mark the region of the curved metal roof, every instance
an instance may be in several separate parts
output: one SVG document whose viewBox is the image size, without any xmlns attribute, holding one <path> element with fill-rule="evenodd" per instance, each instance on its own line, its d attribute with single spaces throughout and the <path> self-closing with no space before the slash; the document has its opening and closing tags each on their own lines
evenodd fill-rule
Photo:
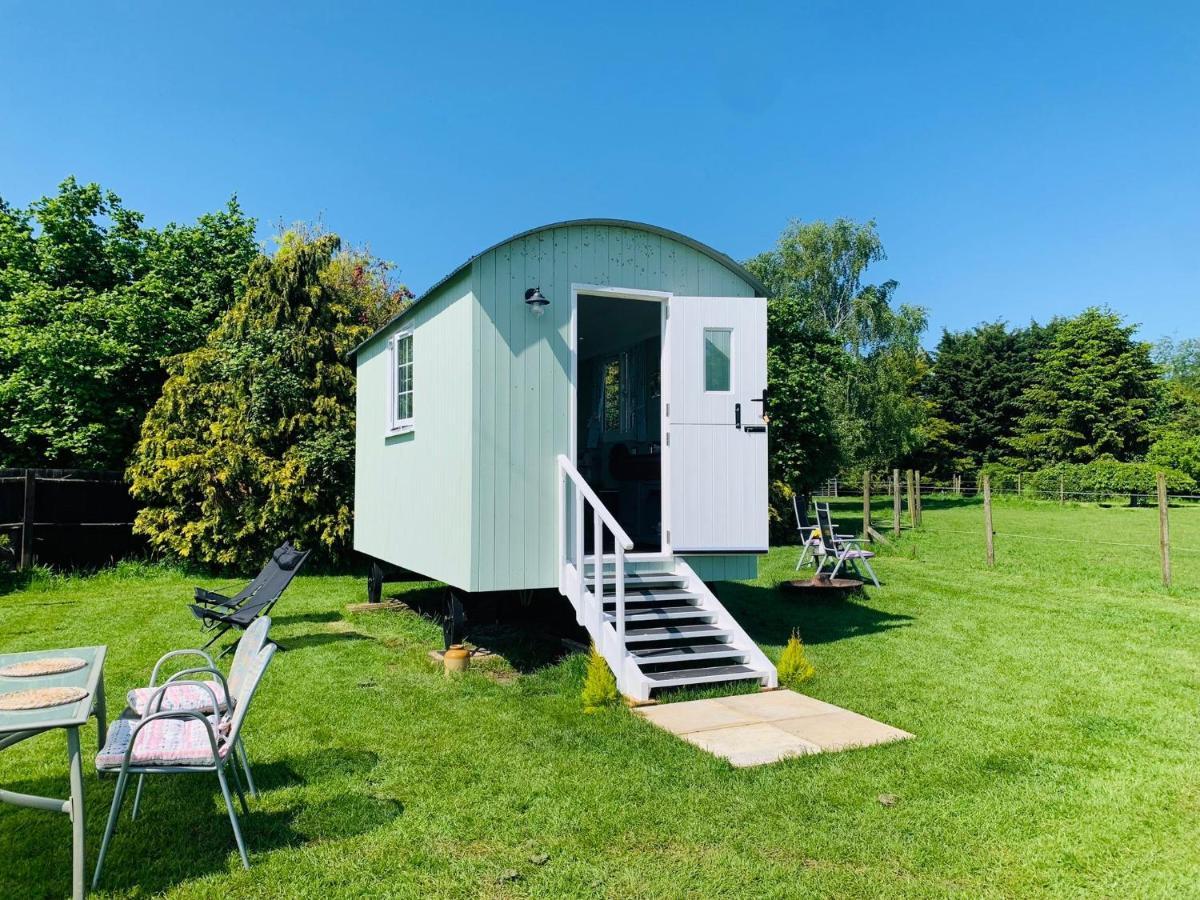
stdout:
<svg viewBox="0 0 1200 900">
<path fill-rule="evenodd" d="M 410 306 L 389 320 L 353 349 L 347 356 L 353 357 L 360 349 L 390 328 L 423 301 L 435 294 L 438 290 L 463 272 L 477 259 L 504 245 L 543 231 L 574 226 L 608 226 L 629 228 L 648 232 L 672 239 L 704 254 L 732 271 L 754 288 L 756 296 L 766 296 L 766 287 L 743 266 L 727 255 L 699 241 L 680 233 L 659 226 L 628 220 L 605 218 L 585 218 L 557 222 L 525 230 L 504 239 L 475 254 L 435 283 L 414 300 Z"/>
</svg>

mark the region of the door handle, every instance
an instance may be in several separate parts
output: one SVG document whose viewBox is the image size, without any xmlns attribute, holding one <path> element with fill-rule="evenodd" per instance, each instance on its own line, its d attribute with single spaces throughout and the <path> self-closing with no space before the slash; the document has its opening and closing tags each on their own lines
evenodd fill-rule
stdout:
<svg viewBox="0 0 1200 900">
<path fill-rule="evenodd" d="M 742 428 L 741 411 L 741 403 L 735 403 L 735 428 L 740 430 Z"/>
</svg>

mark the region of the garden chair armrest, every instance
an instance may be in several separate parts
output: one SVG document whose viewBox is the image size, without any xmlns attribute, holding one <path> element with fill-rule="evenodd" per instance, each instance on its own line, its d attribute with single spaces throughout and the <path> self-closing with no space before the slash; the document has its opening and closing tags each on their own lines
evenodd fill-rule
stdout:
<svg viewBox="0 0 1200 900">
<path fill-rule="evenodd" d="M 207 667 L 199 667 L 182 670 L 171 675 L 164 684 L 171 684 L 186 675 L 194 675 L 204 673 L 213 675 L 220 684 L 225 695 L 227 711 L 232 711 L 233 703 L 226 678 L 214 665 Z M 219 708 L 214 707 L 214 712 Z"/>
<path fill-rule="evenodd" d="M 220 710 L 216 694 L 208 683 L 196 680 L 180 680 L 178 681 L 169 681 L 157 689 L 147 702 L 145 708 L 148 715 L 142 719 L 158 717 L 161 711 L 158 707 L 161 703 L 161 699 L 170 688 L 187 685 L 197 687 L 207 691 L 212 700 L 212 707 L 213 711 Z"/>
<path fill-rule="evenodd" d="M 156 686 L 157 681 L 157 677 L 163 663 L 169 659 L 180 656 L 191 655 L 197 655 L 203 657 L 210 667 L 214 667 L 215 663 L 210 654 L 203 650 L 199 649 L 177 649 L 169 652 L 160 657 L 153 668 L 149 686 L 152 687 Z"/>
<path fill-rule="evenodd" d="M 194 598 L 195 602 L 206 605 L 210 605 L 225 606 L 231 602 L 231 598 L 217 592 L 211 591 L 199 586 L 194 588 Z"/>
</svg>

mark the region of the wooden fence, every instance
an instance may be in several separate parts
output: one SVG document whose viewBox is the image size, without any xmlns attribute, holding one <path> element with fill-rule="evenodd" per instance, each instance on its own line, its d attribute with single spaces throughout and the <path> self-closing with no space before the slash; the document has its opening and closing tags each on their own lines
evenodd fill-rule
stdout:
<svg viewBox="0 0 1200 900">
<path fill-rule="evenodd" d="M 144 542 L 133 535 L 132 526 L 137 508 L 120 473 L 108 471 L 57 469 L 0 469 L 0 533 L 9 537 L 7 550 L 17 568 L 25 569 L 37 563 L 60 567 L 92 566 L 106 564 L 144 548 Z"/>
</svg>

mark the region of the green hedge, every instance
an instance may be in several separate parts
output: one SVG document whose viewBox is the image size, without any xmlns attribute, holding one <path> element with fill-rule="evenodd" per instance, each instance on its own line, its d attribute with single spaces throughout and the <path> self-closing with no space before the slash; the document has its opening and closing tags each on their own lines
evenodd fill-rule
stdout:
<svg viewBox="0 0 1200 900">
<path fill-rule="evenodd" d="M 1102 460 L 1084 464 L 1058 464 L 1025 475 L 1022 479 L 1025 490 L 1056 495 L 1062 483 L 1068 495 L 1075 493 L 1093 493 L 1111 496 L 1140 494 L 1153 495 L 1156 490 L 1156 476 L 1159 471 L 1165 472 L 1168 490 L 1174 493 L 1190 493 L 1197 489 L 1196 481 L 1186 473 L 1149 463 L 1126 463 L 1108 460 Z"/>
</svg>

